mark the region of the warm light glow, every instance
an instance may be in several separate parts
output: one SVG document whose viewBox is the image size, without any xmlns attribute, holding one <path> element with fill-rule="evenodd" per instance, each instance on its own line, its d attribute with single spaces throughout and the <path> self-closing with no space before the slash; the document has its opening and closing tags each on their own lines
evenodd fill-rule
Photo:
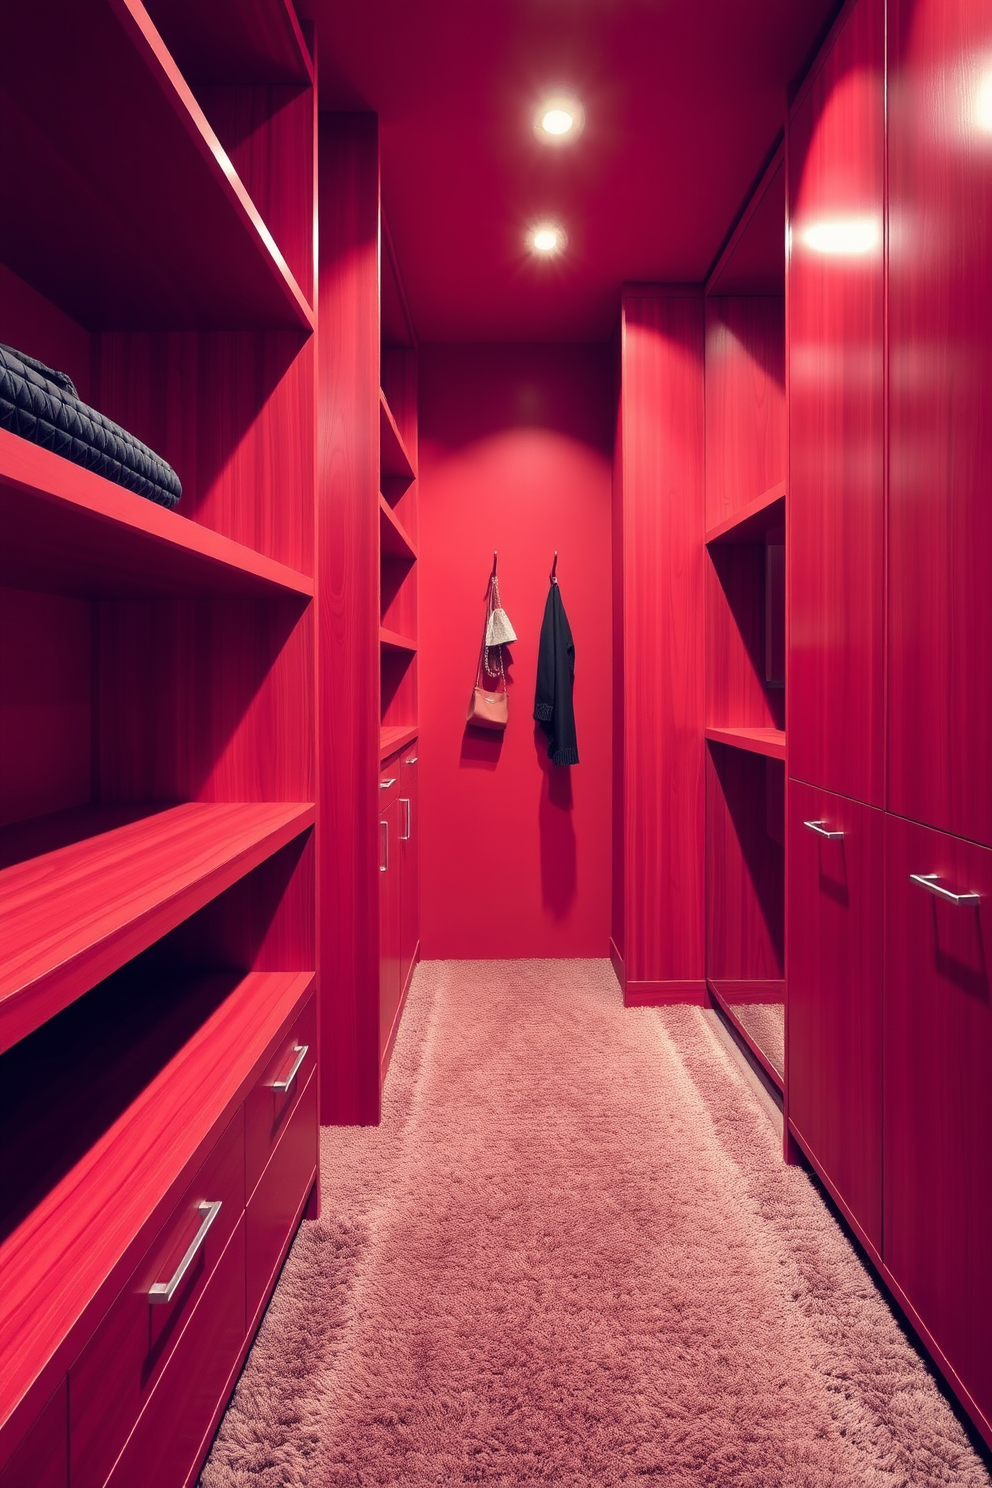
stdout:
<svg viewBox="0 0 992 1488">
<path fill-rule="evenodd" d="M 544 224 L 534 229 L 531 235 L 531 246 L 538 252 L 545 255 L 549 255 L 560 251 L 564 245 L 565 235 L 561 228 L 550 224 Z"/>
<path fill-rule="evenodd" d="M 541 124 L 546 133 L 556 136 L 563 136 L 571 130 L 574 124 L 574 116 L 566 110 L 561 108 L 554 108 L 548 110 L 542 117 Z"/>
<path fill-rule="evenodd" d="M 857 256 L 869 254 L 878 248 L 881 242 L 881 226 L 874 218 L 860 218 L 837 219 L 814 223 L 800 233 L 801 241 L 812 251 L 826 255 Z"/>
<path fill-rule="evenodd" d="M 985 74 L 979 86 L 976 99 L 975 121 L 979 130 L 984 133 L 992 135 L 992 69 Z"/>
<path fill-rule="evenodd" d="M 533 124 L 535 134 L 544 145 L 559 145 L 573 141 L 582 131 L 584 123 L 584 111 L 575 99 L 564 96 L 554 96 L 544 100 L 534 115 Z"/>
</svg>

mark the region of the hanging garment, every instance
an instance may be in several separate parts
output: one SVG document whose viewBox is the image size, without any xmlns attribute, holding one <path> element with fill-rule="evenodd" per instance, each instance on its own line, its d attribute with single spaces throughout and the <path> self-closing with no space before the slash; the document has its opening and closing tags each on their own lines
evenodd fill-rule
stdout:
<svg viewBox="0 0 992 1488">
<path fill-rule="evenodd" d="M 552 582 L 546 605 L 540 638 L 534 716 L 541 724 L 548 738 L 548 755 L 554 765 L 579 764 L 573 702 L 575 647 L 557 582 Z"/>
</svg>

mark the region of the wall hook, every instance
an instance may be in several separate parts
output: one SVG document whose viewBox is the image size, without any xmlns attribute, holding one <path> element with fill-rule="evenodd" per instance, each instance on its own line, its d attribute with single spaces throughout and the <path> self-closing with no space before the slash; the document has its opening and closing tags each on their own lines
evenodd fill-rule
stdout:
<svg viewBox="0 0 992 1488">
<path fill-rule="evenodd" d="M 497 553 L 498 552 L 494 551 L 494 557 L 491 577 L 495 579 L 497 572 Z"/>
<path fill-rule="evenodd" d="M 552 569 L 550 577 L 550 582 L 553 584 L 557 584 L 556 572 L 557 570 L 558 554 L 555 550 Z"/>
</svg>

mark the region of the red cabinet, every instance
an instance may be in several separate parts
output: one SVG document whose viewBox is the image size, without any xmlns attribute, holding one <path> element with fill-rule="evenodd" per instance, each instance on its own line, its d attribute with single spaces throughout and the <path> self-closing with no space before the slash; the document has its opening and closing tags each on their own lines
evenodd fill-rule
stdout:
<svg viewBox="0 0 992 1488">
<path fill-rule="evenodd" d="M 395 761 L 383 771 L 380 783 L 379 824 L 379 1049 L 381 1074 L 385 1071 L 393 1026 L 400 1001 L 401 920 L 400 879 L 400 823 L 405 820 L 399 797 L 399 764 Z"/>
<path fill-rule="evenodd" d="M 886 815 L 886 865 L 884 1037 L 884 1256 L 887 1267 L 987 1422 L 992 1418 L 992 1270 L 989 1263 L 992 1223 L 992 851 Z M 932 879 L 933 893 L 911 875 Z"/>
<path fill-rule="evenodd" d="M 270 1160 L 247 1204 L 246 1259 L 247 1318 L 250 1331 L 256 1325 L 285 1255 L 304 1201 L 316 1176 L 318 1144 L 317 1078 L 313 1073 L 301 1094 L 282 1130 Z"/>
<path fill-rule="evenodd" d="M 788 282 L 790 445 L 788 540 L 790 623 L 787 730 L 791 776 L 879 806 L 883 805 L 883 343 L 884 9 L 882 0 L 859 0 L 796 106 L 789 125 L 789 239 Z"/>
<path fill-rule="evenodd" d="M 992 376 L 992 144 L 989 109 L 992 8 L 983 0 L 891 0 L 889 7 L 889 190 L 891 233 L 889 260 L 889 546 L 888 803 L 894 812 L 990 845 L 992 841 L 992 587 L 988 573 L 992 542 L 992 424 L 988 394 Z"/>
<path fill-rule="evenodd" d="M 0 1472 L 1 1488 L 68 1488 L 68 1413 L 66 1381 L 63 1379 L 59 1387 L 8 1463 Z"/>
<path fill-rule="evenodd" d="M 881 1250 L 882 1064 L 882 938 L 883 812 L 836 795 L 791 782 L 789 790 L 788 1025 L 789 1123 L 852 1218 L 877 1251 Z"/>
<path fill-rule="evenodd" d="M 399 843 L 401 936 L 400 941 L 400 970 L 401 992 L 405 991 L 417 957 L 419 942 L 419 778 L 418 747 L 416 743 L 405 753 L 400 764 L 400 839 Z"/>
</svg>

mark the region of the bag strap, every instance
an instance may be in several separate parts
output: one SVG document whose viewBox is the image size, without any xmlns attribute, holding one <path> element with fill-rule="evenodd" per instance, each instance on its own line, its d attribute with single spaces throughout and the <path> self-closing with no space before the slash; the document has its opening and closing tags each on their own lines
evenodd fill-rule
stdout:
<svg viewBox="0 0 992 1488">
<path fill-rule="evenodd" d="M 494 572 L 490 576 L 486 599 L 486 613 L 475 686 L 479 688 L 483 687 L 483 674 L 501 679 L 504 693 L 506 690 L 506 682 L 501 645 L 491 648 L 487 644 L 490 617 L 499 602 L 498 581 Z M 498 669 L 490 666 L 490 650 L 495 650 L 498 654 Z M 498 691 L 498 687 L 492 690 Z"/>
</svg>

